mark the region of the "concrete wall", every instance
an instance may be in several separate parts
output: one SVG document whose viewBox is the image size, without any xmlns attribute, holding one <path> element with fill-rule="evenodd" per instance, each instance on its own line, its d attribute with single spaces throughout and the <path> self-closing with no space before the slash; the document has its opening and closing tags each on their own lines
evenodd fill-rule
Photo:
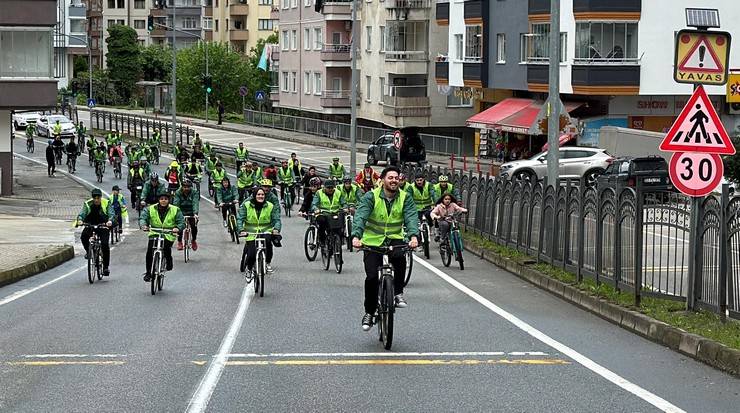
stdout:
<svg viewBox="0 0 740 413">
<path fill-rule="evenodd" d="M 11 133 L 11 115 L 9 110 L 0 110 L 0 192 L 0 196 L 8 196 L 12 194 L 12 182 L 13 168 L 12 145 L 10 137 Z"/>
<path fill-rule="evenodd" d="M 488 67 L 489 71 L 489 87 L 519 90 L 527 90 L 527 75 L 526 66 L 520 63 L 520 34 L 529 32 L 528 13 L 528 5 L 526 1 L 514 0 L 494 1 L 489 10 L 490 19 L 489 36 L 485 44 L 490 50 Z M 495 64 L 498 54 L 496 37 L 497 33 L 504 33 L 506 37 L 506 64 Z"/>
</svg>

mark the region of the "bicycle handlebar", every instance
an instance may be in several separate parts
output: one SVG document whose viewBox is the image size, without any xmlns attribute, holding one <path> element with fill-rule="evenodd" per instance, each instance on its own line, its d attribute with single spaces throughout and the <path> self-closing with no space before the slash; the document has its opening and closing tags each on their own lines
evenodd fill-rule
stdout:
<svg viewBox="0 0 740 413">
<path fill-rule="evenodd" d="M 377 247 L 364 245 L 361 247 L 356 249 L 357 251 L 366 250 L 372 252 L 380 253 L 381 254 L 386 255 L 394 251 L 399 250 L 403 252 L 414 251 L 417 249 L 415 248 L 411 248 L 409 245 L 405 244 L 404 245 L 388 246 Z"/>
</svg>

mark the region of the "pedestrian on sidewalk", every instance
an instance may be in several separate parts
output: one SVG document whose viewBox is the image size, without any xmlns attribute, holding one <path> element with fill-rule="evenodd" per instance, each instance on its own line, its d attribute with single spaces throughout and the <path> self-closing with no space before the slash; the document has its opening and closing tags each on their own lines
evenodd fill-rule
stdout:
<svg viewBox="0 0 740 413">
<path fill-rule="evenodd" d="M 221 125 L 222 123 L 223 117 L 225 110 L 223 105 L 221 101 L 219 100 L 217 101 L 218 113 L 218 125 Z"/>
<path fill-rule="evenodd" d="M 54 150 L 51 144 L 49 144 L 46 148 L 46 152 L 45 152 L 47 163 L 47 171 L 49 177 L 54 176 L 55 170 L 55 157 Z"/>
</svg>

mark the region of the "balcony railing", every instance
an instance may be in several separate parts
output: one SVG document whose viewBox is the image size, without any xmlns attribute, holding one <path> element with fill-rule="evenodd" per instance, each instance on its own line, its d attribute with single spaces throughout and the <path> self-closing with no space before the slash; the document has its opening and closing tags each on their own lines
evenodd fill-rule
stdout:
<svg viewBox="0 0 740 413">
<path fill-rule="evenodd" d="M 231 41 L 247 41 L 249 38 L 249 34 L 248 30 L 244 29 L 232 29 L 230 30 L 229 31 L 229 36 Z"/>
<path fill-rule="evenodd" d="M 384 107 L 384 114 L 396 117 L 426 117 L 430 116 L 430 98 L 428 97 L 426 85 L 415 85 L 413 86 L 390 86 L 387 94 L 384 94 L 382 102 Z"/>
<path fill-rule="evenodd" d="M 329 108 L 348 108 L 351 106 L 350 103 L 351 92 L 346 90 L 325 90 L 322 95 L 321 100 L 321 106 Z"/>
<path fill-rule="evenodd" d="M 386 0 L 386 9 L 426 9 L 431 8 L 432 0 Z"/>
<path fill-rule="evenodd" d="M 279 61 L 280 59 L 280 50 L 281 50 L 279 45 L 272 45 L 271 56 L 272 60 L 275 61 Z"/>
<path fill-rule="evenodd" d="M 351 8 L 354 0 L 328 0 L 324 2 L 324 6 L 323 13 L 326 15 L 347 15 L 351 14 Z"/>
<path fill-rule="evenodd" d="M 428 61 L 429 57 L 428 52 L 424 51 L 385 51 L 385 60 L 388 61 L 402 60 L 405 61 Z"/>
<path fill-rule="evenodd" d="M 351 54 L 350 56 L 351 49 L 351 44 L 327 44 L 322 48 L 321 55 L 321 61 L 351 61 Z"/>
<path fill-rule="evenodd" d="M 246 4 L 238 4 L 234 3 L 236 4 L 232 4 L 229 6 L 230 14 L 233 15 L 248 15 L 249 13 L 249 6 Z"/>
</svg>

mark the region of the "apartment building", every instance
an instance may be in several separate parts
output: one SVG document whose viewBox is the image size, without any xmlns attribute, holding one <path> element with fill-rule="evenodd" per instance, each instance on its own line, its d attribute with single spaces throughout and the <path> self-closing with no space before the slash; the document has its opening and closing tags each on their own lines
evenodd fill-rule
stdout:
<svg viewBox="0 0 740 413">
<path fill-rule="evenodd" d="M 209 41 L 213 39 L 213 0 L 167 0 L 167 7 L 160 9 L 156 8 L 153 1 L 149 0 L 150 3 L 146 15 L 152 15 L 156 23 L 177 29 L 174 33 L 176 48 L 188 48 L 202 40 Z M 149 33 L 151 44 L 172 45 L 173 39 L 173 31 L 161 27 L 157 27 Z M 146 32 L 146 20 L 143 28 Z"/>
<path fill-rule="evenodd" d="M 86 21 L 87 7 L 81 0 L 59 0 L 56 4 L 56 10 L 57 20 L 54 29 L 53 43 L 54 47 L 53 55 L 54 67 L 54 77 L 58 79 L 58 88 L 64 88 L 68 87 L 73 76 L 74 60 L 75 56 L 82 55 L 87 56 L 87 44 Z"/>
<path fill-rule="evenodd" d="M 330 0 L 324 3 L 323 14 L 315 11 L 313 0 L 280 0 L 272 14 L 273 18 L 279 16 L 279 46 L 272 53 L 274 75 L 276 87 L 272 89 L 271 98 L 274 107 L 324 114 L 339 120 L 347 120 L 350 112 L 350 92 L 351 78 L 350 41 L 352 33 L 351 10 L 352 0 Z"/>
<path fill-rule="evenodd" d="M 54 46 L 54 32 L 59 20 L 57 19 L 58 9 L 56 0 L 38 0 L 34 1 L 14 0 L 3 0 L 0 16 L 0 91 L 0 167 L 0 195 L 5 196 L 11 195 L 13 178 L 13 160 L 11 134 L 11 110 L 28 110 L 49 108 L 55 105 L 57 93 L 57 81 L 55 77 Z"/>
<path fill-rule="evenodd" d="M 90 42 L 92 57 L 92 64 L 94 68 L 98 69 L 102 68 L 103 61 L 104 57 L 103 52 L 103 40 L 105 36 L 104 32 L 105 28 L 103 17 L 103 0 L 83 0 L 83 2 L 86 6 L 86 16 L 87 22 L 86 29 L 86 33 Z"/>
<path fill-rule="evenodd" d="M 103 40 L 100 46 L 102 46 L 103 63 L 104 67 L 106 63 L 107 45 L 105 41 L 108 36 L 107 29 L 115 25 L 123 25 L 131 27 L 136 31 L 139 44 L 143 46 L 150 44 L 148 31 L 146 26 L 150 8 L 153 4 L 153 0 L 102 0 L 103 6 L 102 18 L 103 22 L 102 32 L 103 30 Z"/>
<path fill-rule="evenodd" d="M 212 9 L 213 17 L 213 41 L 228 43 L 232 49 L 246 54 L 257 45 L 258 40 L 267 38 L 277 30 L 277 20 L 273 20 L 272 16 L 273 0 L 214 0 Z"/>
</svg>

